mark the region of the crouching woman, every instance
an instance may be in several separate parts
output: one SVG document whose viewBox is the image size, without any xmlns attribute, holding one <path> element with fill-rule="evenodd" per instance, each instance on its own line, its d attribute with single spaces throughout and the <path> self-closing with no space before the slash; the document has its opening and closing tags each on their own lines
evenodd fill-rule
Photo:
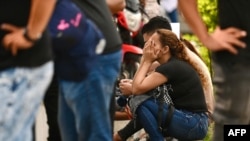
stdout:
<svg viewBox="0 0 250 141">
<path fill-rule="evenodd" d="M 170 112 L 168 103 L 164 103 L 162 113 L 162 115 L 159 115 L 160 100 L 155 97 L 151 97 L 140 104 L 135 110 L 136 120 L 143 127 L 150 137 L 150 141 L 164 141 L 164 135 L 162 131 L 163 128 L 167 136 L 173 137 L 179 140 L 198 140 L 202 139 L 206 136 L 208 128 L 208 117 L 206 113 L 208 111 L 205 100 L 201 81 L 197 72 L 188 60 L 190 60 L 187 56 L 182 43 L 172 31 L 163 29 L 161 29 L 156 31 L 146 43 L 143 50 L 143 55 L 141 60 L 141 64 L 134 77 L 132 85 L 132 91 L 133 95 L 139 95 L 144 94 L 164 84 L 168 87 L 167 92 L 170 96 L 174 104 L 174 110 L 170 120 L 167 117 Z M 153 73 L 147 76 L 147 73 L 151 65 L 154 61 L 158 61 L 160 64 Z M 165 122 L 169 122 L 166 128 Z M 163 116 L 160 119 L 159 116 Z"/>
</svg>

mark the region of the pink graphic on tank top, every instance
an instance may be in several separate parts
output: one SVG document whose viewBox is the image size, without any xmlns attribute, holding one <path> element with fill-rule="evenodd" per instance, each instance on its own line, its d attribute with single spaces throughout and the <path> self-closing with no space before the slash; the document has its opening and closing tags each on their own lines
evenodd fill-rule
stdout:
<svg viewBox="0 0 250 141">
<path fill-rule="evenodd" d="M 68 22 L 64 19 L 61 19 L 59 25 L 58 23 L 57 29 L 62 31 L 67 29 L 71 26 L 78 27 L 81 21 L 82 15 L 81 13 L 77 13 L 75 18 L 71 19 L 70 18 L 70 22 Z"/>
<path fill-rule="evenodd" d="M 82 15 L 83 14 L 79 13 L 77 14 L 75 19 L 71 19 L 70 22 L 72 24 L 76 27 L 78 27 L 80 23 L 82 16 Z"/>
</svg>

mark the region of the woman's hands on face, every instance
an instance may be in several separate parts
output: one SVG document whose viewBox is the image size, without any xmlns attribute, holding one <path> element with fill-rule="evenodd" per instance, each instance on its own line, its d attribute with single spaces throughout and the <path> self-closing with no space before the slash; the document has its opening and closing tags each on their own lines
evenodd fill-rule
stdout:
<svg viewBox="0 0 250 141">
<path fill-rule="evenodd" d="M 160 52 L 160 50 L 155 48 L 156 45 L 155 44 L 154 40 L 150 39 L 145 43 L 143 50 L 143 57 L 144 61 L 147 61 L 151 63 L 157 60 Z"/>
</svg>

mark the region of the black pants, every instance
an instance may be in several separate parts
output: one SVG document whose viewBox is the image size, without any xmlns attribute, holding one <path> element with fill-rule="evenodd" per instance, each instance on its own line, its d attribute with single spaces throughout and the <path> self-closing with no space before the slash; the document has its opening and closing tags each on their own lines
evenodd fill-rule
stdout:
<svg viewBox="0 0 250 141">
<path fill-rule="evenodd" d="M 58 118 L 58 97 L 59 93 L 58 82 L 56 76 L 54 76 L 52 81 L 46 93 L 44 98 L 44 102 L 47 118 L 47 123 L 49 128 L 48 131 L 49 136 L 48 137 L 48 141 L 61 141 L 60 130 L 59 131 Z M 33 131 L 33 141 L 35 141 L 36 136 L 35 133 L 35 126 L 34 124 Z"/>
<path fill-rule="evenodd" d="M 45 95 L 44 99 L 44 103 L 47 116 L 47 121 L 49 128 L 48 134 L 49 133 L 48 141 L 61 141 L 60 130 L 59 131 L 58 118 L 58 101 L 59 91 L 58 82 L 56 76 L 54 76 L 52 81 Z"/>
<path fill-rule="evenodd" d="M 111 98 L 110 106 L 110 110 L 109 108 L 111 122 L 112 132 L 113 134 L 114 128 L 114 124 L 115 110 L 116 110 L 115 105 L 116 107 L 115 100 L 115 95 L 116 97 L 115 93 L 116 92 L 114 92 Z"/>
</svg>

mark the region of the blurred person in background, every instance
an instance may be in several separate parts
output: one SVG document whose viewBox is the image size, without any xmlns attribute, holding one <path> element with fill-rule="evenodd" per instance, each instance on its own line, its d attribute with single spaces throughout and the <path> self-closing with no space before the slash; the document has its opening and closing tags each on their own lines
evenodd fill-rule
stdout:
<svg viewBox="0 0 250 141">
<path fill-rule="evenodd" d="M 102 53 L 98 56 L 97 61 L 97 67 L 92 70 L 84 82 L 85 87 L 89 87 L 82 92 L 87 95 L 85 105 L 82 110 L 84 114 L 84 127 L 81 132 L 83 135 L 85 141 L 112 141 L 112 127 L 110 113 L 110 105 L 114 92 L 115 83 L 119 73 L 120 69 L 122 56 L 121 47 L 122 42 L 112 18 L 112 14 L 105 0 L 94 0 L 96 1 L 88 0 L 73 0 L 76 2 L 86 15 L 86 16 L 94 22 L 101 31 L 106 41 L 106 45 Z M 91 103 L 92 108 L 88 109 Z"/>
<path fill-rule="evenodd" d="M 166 15 L 170 20 L 171 22 L 176 23 L 179 21 L 178 16 L 179 16 L 178 13 L 178 0 L 160 0 L 160 4 L 163 8 Z"/>
<path fill-rule="evenodd" d="M 115 19 L 115 15 L 119 12 L 123 11 L 126 6 L 126 0 L 106 0 L 107 4 L 109 8 L 113 18 Z M 115 105 L 116 107 L 115 102 L 115 92 L 113 92 L 113 93 L 110 105 L 110 113 L 111 119 L 112 133 L 114 128 L 115 110 L 116 112 Z M 114 20 L 115 26 L 116 24 Z"/>
<path fill-rule="evenodd" d="M 145 12 L 146 12 L 149 17 L 149 19 L 150 19 L 156 16 L 164 16 L 165 14 L 163 11 L 162 7 L 160 5 L 160 0 L 140 0 L 140 2 L 144 7 Z"/>
</svg>

